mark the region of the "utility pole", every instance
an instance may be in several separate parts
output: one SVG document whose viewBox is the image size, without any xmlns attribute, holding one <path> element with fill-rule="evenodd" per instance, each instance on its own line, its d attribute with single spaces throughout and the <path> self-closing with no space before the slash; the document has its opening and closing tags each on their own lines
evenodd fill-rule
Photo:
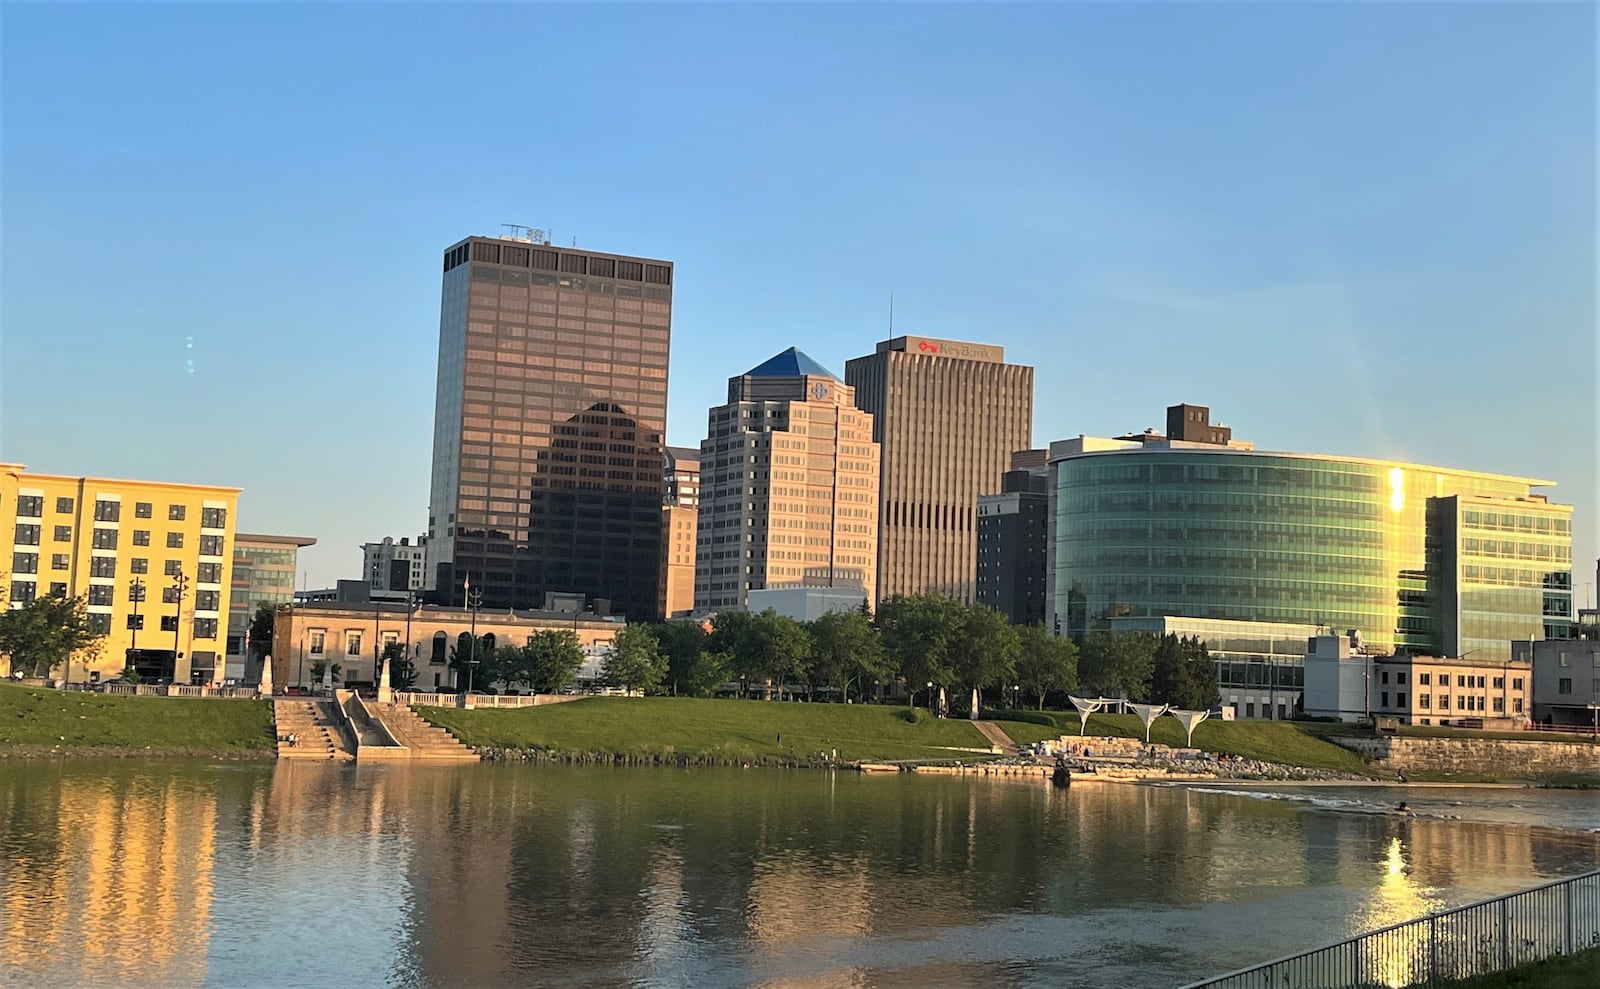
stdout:
<svg viewBox="0 0 1600 989">
<path fill-rule="evenodd" d="M 182 657 L 180 633 L 183 603 L 190 578 L 180 570 L 173 576 L 173 589 L 175 593 L 177 608 L 174 626 L 174 656 L 173 679 L 177 679 L 178 664 Z"/>
</svg>

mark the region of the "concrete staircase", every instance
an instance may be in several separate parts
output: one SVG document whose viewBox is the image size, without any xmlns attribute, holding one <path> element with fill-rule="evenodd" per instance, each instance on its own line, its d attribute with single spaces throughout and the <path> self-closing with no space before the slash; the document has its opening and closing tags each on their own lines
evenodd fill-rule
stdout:
<svg viewBox="0 0 1600 989">
<path fill-rule="evenodd" d="M 275 731 L 278 738 L 277 753 L 279 759 L 352 761 L 354 757 L 340 729 L 337 715 L 329 702 L 310 699 L 275 699 L 274 704 Z M 290 733 L 297 737 L 298 744 L 292 745 L 284 740 Z"/>
<path fill-rule="evenodd" d="M 420 761 L 451 762 L 479 762 L 480 756 L 444 729 L 431 725 L 403 704 L 369 704 L 370 711 L 378 717 L 393 736 L 410 750 L 412 759 Z"/>
</svg>

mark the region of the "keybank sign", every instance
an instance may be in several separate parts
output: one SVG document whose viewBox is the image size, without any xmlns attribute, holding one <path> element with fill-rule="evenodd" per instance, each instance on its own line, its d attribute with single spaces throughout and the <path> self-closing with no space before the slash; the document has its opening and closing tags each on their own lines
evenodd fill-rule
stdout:
<svg viewBox="0 0 1600 989">
<path fill-rule="evenodd" d="M 979 345 L 960 342 L 927 338 L 908 337 L 906 341 L 906 351 L 937 356 L 976 360 L 1000 362 L 1004 360 L 1002 347 Z"/>
</svg>

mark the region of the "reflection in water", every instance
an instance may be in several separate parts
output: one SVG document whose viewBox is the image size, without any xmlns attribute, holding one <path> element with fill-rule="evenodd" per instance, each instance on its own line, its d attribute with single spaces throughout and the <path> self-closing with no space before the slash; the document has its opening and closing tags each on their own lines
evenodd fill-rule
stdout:
<svg viewBox="0 0 1600 989">
<path fill-rule="evenodd" d="M 822 987 L 1105 985 L 1176 983 L 1586 867 L 1600 849 L 1600 836 L 1525 827 L 1328 812 L 1311 806 L 1173 789 L 1084 784 L 1069 791 L 1016 782 L 719 770 L 672 771 L 517 767 L 215 766 L 166 763 L 11 764 L 0 784 L 0 984 L 149 986 L 361 984 L 431 987 L 495 984 Z M 1371 979 L 1396 984 L 1381 953 L 1362 962 Z M 1536 820 L 1544 795 L 1515 792 Z"/>
</svg>

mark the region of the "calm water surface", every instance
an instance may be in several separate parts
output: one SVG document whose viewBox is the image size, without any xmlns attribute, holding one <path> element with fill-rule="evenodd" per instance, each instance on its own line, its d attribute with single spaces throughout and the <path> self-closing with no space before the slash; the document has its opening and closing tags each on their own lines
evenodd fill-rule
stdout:
<svg viewBox="0 0 1600 989">
<path fill-rule="evenodd" d="M 0 765 L 0 986 L 645 986 L 884 987 L 1165 986 L 1585 868 L 1600 858 L 1600 797 L 1575 791 L 1442 791 L 1400 794 L 1429 815 L 1411 821 L 1372 812 L 1393 795 L 1307 788 L 1239 793 L 1089 784 L 1062 791 L 1030 783 L 789 771 L 598 769 L 511 766 L 403 767 L 66 762 Z"/>
</svg>

